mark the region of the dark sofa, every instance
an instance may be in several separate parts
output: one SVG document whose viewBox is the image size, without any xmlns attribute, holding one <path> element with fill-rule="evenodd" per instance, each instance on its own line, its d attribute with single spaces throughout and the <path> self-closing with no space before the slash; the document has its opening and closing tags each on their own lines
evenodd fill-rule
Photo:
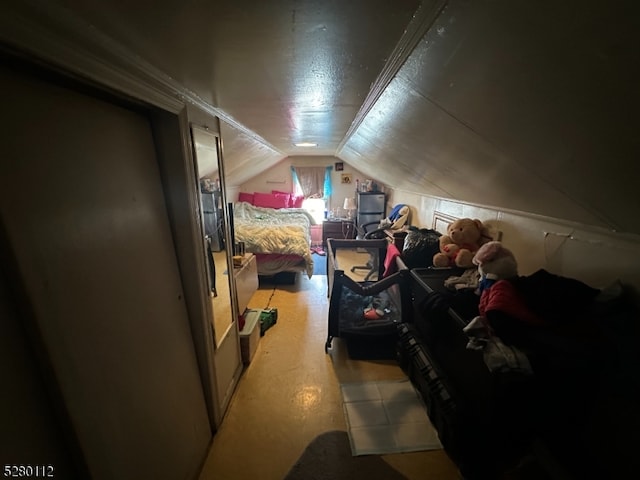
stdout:
<svg viewBox="0 0 640 480">
<path fill-rule="evenodd" d="M 448 454 L 457 464 L 465 479 L 514 478 L 622 478 L 638 468 L 636 431 L 640 424 L 638 411 L 639 387 L 638 375 L 640 340 L 638 311 L 634 293 L 618 283 L 601 292 L 575 280 L 553 275 L 543 270 L 513 281 L 528 307 L 549 321 L 544 327 L 532 327 L 497 311 L 490 314 L 489 323 L 505 345 L 514 347 L 528 356 L 534 374 L 515 371 L 489 371 L 482 352 L 466 348 L 469 338 L 462 330 L 477 313 L 478 297 L 472 290 L 450 291 L 444 287 L 444 279 L 461 272 L 433 269 L 412 269 L 410 285 L 414 311 L 411 321 L 399 326 L 398 358 L 401 365 L 423 396 L 433 423 Z"/>
</svg>

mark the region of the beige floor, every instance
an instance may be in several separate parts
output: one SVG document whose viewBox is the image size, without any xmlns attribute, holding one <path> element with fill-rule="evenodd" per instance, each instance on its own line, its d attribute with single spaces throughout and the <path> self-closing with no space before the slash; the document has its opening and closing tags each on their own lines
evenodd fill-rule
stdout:
<svg viewBox="0 0 640 480">
<path fill-rule="evenodd" d="M 314 438 L 329 430 L 346 430 L 339 387 L 340 383 L 404 378 L 404 374 L 394 362 L 356 361 L 349 359 L 340 339 L 334 339 L 331 354 L 325 354 L 324 347 L 326 337 L 328 308 L 326 276 L 314 276 L 311 280 L 299 274 L 295 285 L 260 288 L 250 302 L 249 308 L 278 308 L 278 322 L 261 338 L 255 358 L 245 370 L 237 388 L 223 423 L 214 438 L 211 450 L 199 480 L 227 480 L 246 479 L 277 480 L 282 479 Z M 429 451 L 382 456 L 386 462 L 409 479 L 460 479 L 457 469 L 442 451 Z"/>
<path fill-rule="evenodd" d="M 229 279 L 227 272 L 227 262 L 226 253 L 223 249 L 222 251 L 213 253 L 216 271 L 216 288 L 217 296 L 211 296 L 212 309 L 215 313 L 214 318 L 215 343 L 219 343 L 225 335 L 233 320 L 231 307 Z"/>
</svg>

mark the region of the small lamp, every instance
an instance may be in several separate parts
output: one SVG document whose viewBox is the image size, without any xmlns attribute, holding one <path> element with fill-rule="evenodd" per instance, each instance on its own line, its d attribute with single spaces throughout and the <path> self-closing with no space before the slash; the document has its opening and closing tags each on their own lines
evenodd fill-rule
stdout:
<svg viewBox="0 0 640 480">
<path fill-rule="evenodd" d="M 353 220 L 353 213 L 356 208 L 356 206 L 355 201 L 353 197 L 346 197 L 344 201 L 343 208 L 348 211 L 347 212 L 347 217 L 349 220 Z"/>
</svg>

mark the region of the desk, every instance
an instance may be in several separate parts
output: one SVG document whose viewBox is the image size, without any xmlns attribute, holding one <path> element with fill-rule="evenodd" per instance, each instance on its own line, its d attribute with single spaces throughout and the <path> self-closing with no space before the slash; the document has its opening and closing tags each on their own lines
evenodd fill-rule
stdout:
<svg viewBox="0 0 640 480">
<path fill-rule="evenodd" d="M 323 230 L 322 234 L 323 246 L 327 246 L 327 238 L 346 239 L 351 239 L 355 238 L 355 226 L 354 221 L 346 219 L 339 219 L 335 220 L 325 220 L 323 223 Z"/>
</svg>

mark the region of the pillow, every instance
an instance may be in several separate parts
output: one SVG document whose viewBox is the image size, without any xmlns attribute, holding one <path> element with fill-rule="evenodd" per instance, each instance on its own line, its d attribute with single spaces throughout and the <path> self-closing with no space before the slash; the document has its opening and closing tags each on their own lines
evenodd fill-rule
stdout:
<svg viewBox="0 0 640 480">
<path fill-rule="evenodd" d="M 281 206 L 279 207 L 274 207 L 277 208 L 286 208 L 290 207 L 290 194 L 284 194 L 278 193 L 276 194 L 272 194 L 276 199 L 278 202 L 282 202 Z"/>
<path fill-rule="evenodd" d="M 304 199 L 304 195 L 293 195 L 293 193 L 290 197 L 290 203 L 289 201 L 290 208 L 302 208 L 302 206 Z"/>
<path fill-rule="evenodd" d="M 293 206 L 291 204 L 291 203 L 293 195 L 292 193 L 275 190 L 273 190 L 270 192 L 274 195 L 283 195 L 287 196 L 287 207 L 283 207 L 285 208 Z"/>
<path fill-rule="evenodd" d="M 240 192 L 239 195 L 238 201 L 241 202 L 246 202 L 252 204 L 254 203 L 254 194 L 244 192 Z"/>
<path fill-rule="evenodd" d="M 297 195 L 293 193 L 290 193 L 276 190 L 272 190 L 271 193 L 274 194 L 289 195 L 289 199 L 288 208 L 302 208 L 302 204 L 304 200 L 304 195 Z"/>
<path fill-rule="evenodd" d="M 279 209 L 280 208 L 288 208 L 289 204 L 289 195 L 277 194 L 270 194 L 266 193 L 254 192 L 254 205 L 260 207 Z"/>
</svg>

